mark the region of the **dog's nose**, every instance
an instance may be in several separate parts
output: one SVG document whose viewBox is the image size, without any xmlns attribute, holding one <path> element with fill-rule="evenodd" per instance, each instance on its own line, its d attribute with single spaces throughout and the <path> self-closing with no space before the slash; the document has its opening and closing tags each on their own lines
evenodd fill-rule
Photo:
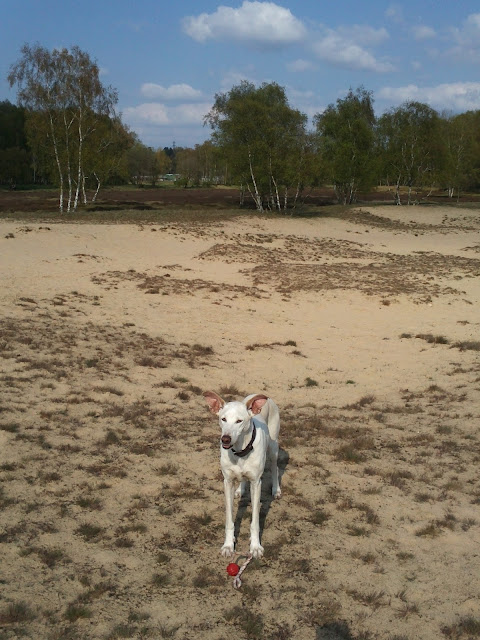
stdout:
<svg viewBox="0 0 480 640">
<path fill-rule="evenodd" d="M 227 445 L 231 444 L 231 436 L 227 435 L 223 435 L 221 438 L 221 441 L 223 445 Z"/>
</svg>

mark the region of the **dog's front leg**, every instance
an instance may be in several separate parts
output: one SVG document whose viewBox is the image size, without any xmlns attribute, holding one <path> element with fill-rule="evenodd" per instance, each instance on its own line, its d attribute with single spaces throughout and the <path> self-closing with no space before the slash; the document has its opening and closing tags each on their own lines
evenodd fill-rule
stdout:
<svg viewBox="0 0 480 640">
<path fill-rule="evenodd" d="M 254 558 L 260 558 L 263 556 L 264 550 L 260 543 L 259 519 L 261 488 L 261 479 L 250 481 L 250 487 L 252 511 L 251 532 L 250 552 Z"/>
<path fill-rule="evenodd" d="M 235 544 L 234 531 L 233 506 L 234 494 L 234 482 L 226 478 L 224 479 L 225 499 L 226 516 L 225 533 L 225 541 L 222 547 L 221 552 L 223 556 L 228 557 L 232 556 L 234 552 L 234 542 Z"/>
</svg>

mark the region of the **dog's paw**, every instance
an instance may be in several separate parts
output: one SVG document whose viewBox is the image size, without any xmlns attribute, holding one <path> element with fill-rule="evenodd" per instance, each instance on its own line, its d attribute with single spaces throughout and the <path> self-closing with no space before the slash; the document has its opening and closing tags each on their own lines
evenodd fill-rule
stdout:
<svg viewBox="0 0 480 640">
<path fill-rule="evenodd" d="M 275 499 L 280 499 L 282 495 L 282 492 L 279 486 L 276 490 L 274 489 L 272 489 L 272 495 L 274 498 Z"/>
<path fill-rule="evenodd" d="M 264 548 L 259 544 L 251 544 L 250 547 L 250 554 L 251 554 L 253 558 L 258 559 L 263 557 L 264 553 Z"/>
<path fill-rule="evenodd" d="M 221 549 L 221 553 L 223 557 L 228 557 L 226 558 L 233 556 L 234 552 L 234 544 L 229 544 L 225 543 L 222 547 Z"/>
</svg>

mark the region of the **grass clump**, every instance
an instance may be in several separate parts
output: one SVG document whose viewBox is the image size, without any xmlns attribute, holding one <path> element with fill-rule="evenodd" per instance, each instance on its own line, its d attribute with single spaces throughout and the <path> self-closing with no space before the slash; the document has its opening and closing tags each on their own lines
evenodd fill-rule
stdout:
<svg viewBox="0 0 480 640">
<path fill-rule="evenodd" d="M 441 630 L 444 636 L 452 640 L 459 640 L 465 638 L 476 638 L 480 637 L 480 618 L 476 618 L 472 616 L 461 617 L 459 621 L 451 625 L 444 625 Z"/>
<path fill-rule="evenodd" d="M 82 523 L 74 532 L 83 537 L 85 541 L 90 542 L 98 541 L 102 534 L 104 530 L 103 528 L 97 525 L 90 523 Z"/>
<path fill-rule="evenodd" d="M 12 624 L 29 621 L 35 618 L 35 616 L 28 604 L 23 601 L 9 603 L 4 610 L 0 611 L 0 624 Z"/>
</svg>

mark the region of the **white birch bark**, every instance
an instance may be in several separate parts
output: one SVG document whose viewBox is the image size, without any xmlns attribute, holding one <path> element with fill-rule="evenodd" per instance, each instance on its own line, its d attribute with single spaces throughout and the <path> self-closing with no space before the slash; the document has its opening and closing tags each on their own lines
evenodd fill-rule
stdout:
<svg viewBox="0 0 480 640">
<path fill-rule="evenodd" d="M 63 175 L 59 156 L 57 138 L 55 133 L 55 129 L 53 121 L 52 113 L 49 113 L 49 117 L 51 130 L 52 140 L 54 148 L 54 153 L 58 171 L 59 175 L 60 188 L 59 201 L 59 208 L 61 213 L 63 213 L 64 188 Z"/>
<path fill-rule="evenodd" d="M 72 196 L 72 178 L 71 174 L 70 153 L 70 138 L 69 133 L 73 118 L 68 124 L 65 110 L 63 114 L 65 133 L 66 157 L 66 167 L 68 186 L 68 191 L 67 212 L 70 212 L 71 208 Z"/>
<path fill-rule="evenodd" d="M 251 153 L 250 148 L 248 152 L 249 164 L 250 172 L 254 189 L 254 196 L 252 193 L 258 211 L 263 213 L 264 209 L 263 210 L 262 200 L 258 190 L 253 169 L 251 157 Z"/>
<path fill-rule="evenodd" d="M 78 162 L 77 181 L 75 195 L 74 208 L 75 212 L 78 206 L 79 192 L 81 183 L 82 173 L 82 159 L 83 143 L 82 120 L 82 110 L 81 107 L 79 111 L 78 138 Z"/>
<path fill-rule="evenodd" d="M 82 174 L 82 190 L 83 202 L 85 206 L 87 203 L 87 199 L 86 190 L 85 186 L 86 178 L 84 174 Z"/>
<path fill-rule="evenodd" d="M 93 172 L 97 182 L 97 187 L 95 192 L 92 198 L 92 202 L 96 202 L 96 199 L 100 189 L 101 185 L 100 179 L 99 178 L 96 172 Z"/>
</svg>

